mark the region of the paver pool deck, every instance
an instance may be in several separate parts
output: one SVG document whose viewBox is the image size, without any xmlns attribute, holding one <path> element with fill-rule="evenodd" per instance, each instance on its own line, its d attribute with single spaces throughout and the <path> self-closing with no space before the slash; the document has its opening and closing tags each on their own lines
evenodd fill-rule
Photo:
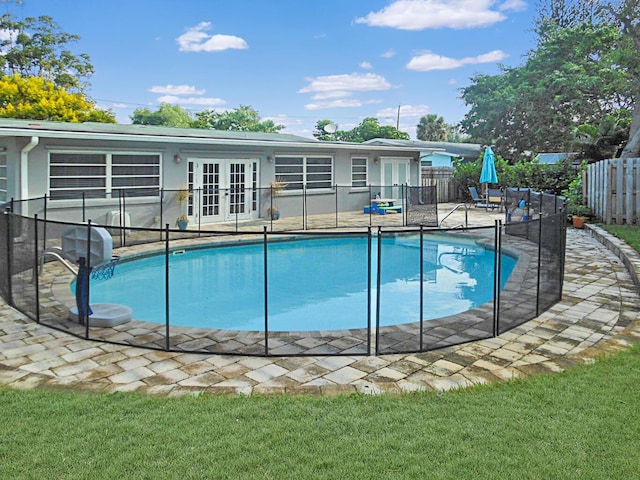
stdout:
<svg viewBox="0 0 640 480">
<path fill-rule="evenodd" d="M 565 274 L 562 300 L 538 317 L 497 337 L 424 353 L 373 356 L 257 357 L 166 352 L 89 341 L 37 324 L 0 300 L 0 383 L 15 388 L 68 388 L 92 391 L 133 391 L 171 396 L 207 392 L 214 394 L 310 394 L 333 395 L 359 392 L 363 393 L 406 392 L 421 390 L 444 390 L 495 381 L 504 381 L 532 374 L 558 372 L 577 364 L 592 362 L 596 356 L 627 348 L 640 339 L 640 300 L 637 284 L 640 273 L 640 257 L 631 249 L 596 227 L 586 230 L 568 229 Z M 496 216 L 486 212 L 473 211 L 471 223 L 491 224 Z"/>
</svg>

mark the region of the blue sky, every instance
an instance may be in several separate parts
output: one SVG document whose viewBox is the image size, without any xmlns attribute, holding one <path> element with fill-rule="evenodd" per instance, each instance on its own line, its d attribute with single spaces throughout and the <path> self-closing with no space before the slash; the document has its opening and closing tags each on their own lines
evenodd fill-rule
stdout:
<svg viewBox="0 0 640 480">
<path fill-rule="evenodd" d="M 145 107 L 156 110 L 161 102 L 175 103 L 192 112 L 213 108 L 219 111 L 250 105 L 264 117 L 286 126 L 283 132 L 310 137 L 317 120 L 332 119 L 343 130 L 351 129 L 367 117 L 378 117 L 382 125 L 396 125 L 400 105 L 400 129 L 415 137 L 415 127 L 421 116 L 432 113 L 443 117 L 449 123 L 458 123 L 467 111 L 459 92 L 475 74 L 498 74 L 498 65 L 521 65 L 525 53 L 534 46 L 532 30 L 536 2 L 520 0 L 179 0 L 24 0 L 17 6 L 15 0 L 4 0 L 0 8 L 19 17 L 50 15 L 64 31 L 82 37 L 73 47 L 74 53 L 88 53 L 95 68 L 88 94 L 103 108 L 113 109 L 119 123 L 131 123 L 130 116 L 135 108 Z"/>
</svg>

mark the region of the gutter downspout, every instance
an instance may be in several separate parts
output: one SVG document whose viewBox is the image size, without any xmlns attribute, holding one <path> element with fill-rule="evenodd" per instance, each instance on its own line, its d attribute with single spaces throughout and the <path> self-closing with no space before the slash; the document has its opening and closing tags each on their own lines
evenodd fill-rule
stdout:
<svg viewBox="0 0 640 480">
<path fill-rule="evenodd" d="M 39 141 L 39 137 L 35 136 L 32 136 L 28 144 L 21 150 L 20 167 L 20 195 L 19 199 L 24 200 L 28 199 L 28 155 L 30 151 L 38 145 Z"/>
</svg>

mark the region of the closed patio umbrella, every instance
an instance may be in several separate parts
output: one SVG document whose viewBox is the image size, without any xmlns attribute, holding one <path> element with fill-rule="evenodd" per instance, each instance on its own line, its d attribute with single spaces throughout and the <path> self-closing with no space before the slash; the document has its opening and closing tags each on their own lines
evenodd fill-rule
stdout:
<svg viewBox="0 0 640 480">
<path fill-rule="evenodd" d="M 497 174 L 495 166 L 495 156 L 490 146 L 487 146 L 484 153 L 483 160 L 482 169 L 480 179 L 480 183 L 484 185 L 486 201 L 487 209 L 489 204 L 488 185 L 486 184 L 493 184 L 498 182 Z"/>
</svg>

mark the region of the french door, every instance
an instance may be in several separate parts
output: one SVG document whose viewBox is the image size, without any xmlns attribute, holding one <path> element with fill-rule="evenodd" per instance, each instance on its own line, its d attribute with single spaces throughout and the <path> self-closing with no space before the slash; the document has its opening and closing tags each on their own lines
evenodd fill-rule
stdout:
<svg viewBox="0 0 640 480">
<path fill-rule="evenodd" d="M 399 199 L 402 195 L 401 186 L 410 183 L 410 159 L 403 158 L 381 157 L 381 175 L 382 191 L 381 193 L 383 198 L 392 198 Z"/>
<path fill-rule="evenodd" d="M 257 161 L 249 159 L 236 160 L 208 159 L 190 159 L 188 163 L 189 177 L 189 187 L 194 191 L 189 206 L 189 215 L 194 223 L 204 224 L 232 220 L 246 220 L 254 217 L 256 213 Z"/>
</svg>

